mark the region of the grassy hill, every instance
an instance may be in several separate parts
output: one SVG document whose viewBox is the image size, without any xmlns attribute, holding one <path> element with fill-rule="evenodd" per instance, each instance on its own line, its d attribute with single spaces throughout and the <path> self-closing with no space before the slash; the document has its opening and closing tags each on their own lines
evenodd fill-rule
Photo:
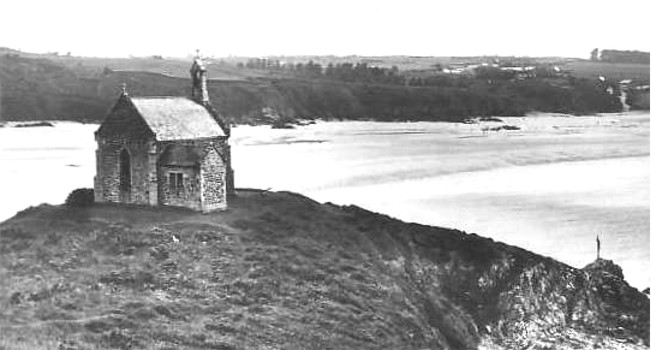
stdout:
<svg viewBox="0 0 651 350">
<path fill-rule="evenodd" d="M 352 81 L 302 76 L 287 71 L 236 67 L 235 62 L 216 60 L 208 64 L 209 88 L 213 102 L 224 116 L 236 123 L 269 123 L 274 118 L 306 118 L 347 119 L 461 121 L 469 117 L 519 115 L 534 111 L 579 114 L 620 111 L 621 106 L 616 96 L 608 95 L 591 75 L 580 73 L 590 78 L 544 78 L 522 81 L 516 80 L 482 79 L 471 76 L 446 76 L 434 69 L 437 64 L 474 64 L 486 58 L 426 58 L 399 57 L 351 57 L 351 61 L 381 66 L 394 64 L 402 69 L 401 74 L 409 80 L 421 77 L 429 82 L 425 85 L 387 84 L 364 80 Z M 101 121 L 118 94 L 122 83 L 127 83 L 132 94 L 141 96 L 164 95 L 189 96 L 188 60 L 155 58 L 85 58 L 69 56 L 38 55 L 0 49 L 0 120 L 50 120 L 54 119 Z M 541 59 L 532 60 L 546 65 L 559 59 Z M 317 62 L 328 62 L 329 57 L 321 57 Z M 283 58 L 288 61 L 302 59 L 295 57 Z M 332 58 L 331 62 L 342 60 Z"/>
<path fill-rule="evenodd" d="M 183 209 L 98 205 L 83 208 L 45 205 L 25 210 L 0 226 L 0 349 L 364 349 L 506 349 L 647 348 L 649 337 L 649 299 L 625 282 L 614 264 L 603 259 L 581 270 L 518 248 L 455 230 L 406 223 L 353 206 L 323 205 L 296 194 L 240 190 L 227 211 L 205 215 Z"/>
</svg>

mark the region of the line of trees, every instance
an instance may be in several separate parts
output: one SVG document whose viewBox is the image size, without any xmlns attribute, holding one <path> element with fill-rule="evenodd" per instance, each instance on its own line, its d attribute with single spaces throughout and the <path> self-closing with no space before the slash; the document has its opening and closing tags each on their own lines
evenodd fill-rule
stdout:
<svg viewBox="0 0 651 350">
<path fill-rule="evenodd" d="M 284 63 L 276 59 L 257 58 L 238 63 L 238 67 L 242 68 L 257 69 L 263 69 L 273 71 L 282 71 L 296 76 L 314 79 L 325 78 L 348 82 L 356 82 L 405 85 L 405 77 L 400 74 L 399 69 L 395 66 L 388 68 L 373 66 L 366 63 L 340 63 L 334 64 L 330 63 L 324 66 L 311 60 L 306 63 Z"/>
<path fill-rule="evenodd" d="M 603 62 L 616 63 L 621 63 L 650 64 L 650 52 L 619 50 L 609 50 L 611 49 L 602 50 L 599 54 L 599 51 L 596 47 L 591 53 L 591 60 L 595 61 L 599 60 Z"/>
<path fill-rule="evenodd" d="M 356 82 L 365 82 L 402 85 L 405 83 L 405 78 L 400 73 L 398 68 L 394 66 L 389 69 L 375 66 L 370 66 L 366 63 L 358 63 L 353 65 L 352 63 L 345 63 L 341 64 L 328 64 L 323 74 L 327 77 L 343 81 Z"/>
<path fill-rule="evenodd" d="M 534 70 L 523 72 L 501 69 L 500 67 L 486 66 L 477 67 L 469 74 L 453 75 L 440 73 L 442 66 L 437 67 L 437 74 L 420 76 L 411 74 L 404 74 L 395 66 L 387 68 L 370 65 L 364 62 L 356 63 L 330 63 L 324 66 L 311 60 L 306 63 L 285 63 L 276 59 L 254 58 L 238 63 L 238 67 L 243 68 L 282 72 L 283 74 L 300 78 L 315 79 L 328 79 L 346 82 L 413 86 L 417 87 L 434 86 L 457 87 L 468 87 L 480 81 L 502 82 L 526 77 L 527 78 L 553 78 L 559 76 L 559 72 L 555 71 L 553 65 L 536 65 Z"/>
</svg>

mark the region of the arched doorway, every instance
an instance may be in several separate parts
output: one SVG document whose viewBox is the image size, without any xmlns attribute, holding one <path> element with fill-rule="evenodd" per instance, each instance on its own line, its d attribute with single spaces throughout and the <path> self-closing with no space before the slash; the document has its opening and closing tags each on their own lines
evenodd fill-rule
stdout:
<svg viewBox="0 0 651 350">
<path fill-rule="evenodd" d="M 129 152 L 124 148 L 119 155 L 119 182 L 120 198 L 120 202 L 130 202 L 131 184 L 131 171 L 130 156 Z"/>
</svg>

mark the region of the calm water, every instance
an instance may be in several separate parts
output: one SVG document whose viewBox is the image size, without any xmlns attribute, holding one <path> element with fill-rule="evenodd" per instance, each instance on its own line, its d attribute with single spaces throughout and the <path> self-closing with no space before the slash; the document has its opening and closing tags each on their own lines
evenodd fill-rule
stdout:
<svg viewBox="0 0 651 350">
<path fill-rule="evenodd" d="M 503 118 L 507 124 L 520 126 L 519 131 L 499 132 L 487 130 L 500 124 L 400 123 L 350 122 L 320 123 L 291 130 L 273 130 L 266 127 L 239 127 L 234 129 L 232 139 L 236 186 L 301 192 L 322 202 L 351 203 L 409 221 L 457 228 L 520 246 L 581 268 L 596 257 L 595 236 L 600 232 L 603 257 L 614 260 L 623 267 L 627 280 L 640 289 L 649 285 L 649 114 L 629 114 L 573 118 L 547 115 L 531 118 Z M 93 186 L 95 146 L 92 133 L 98 126 L 60 123 L 54 128 L 0 128 L 0 160 L 4 165 L 0 191 L 4 194 L 0 207 L 0 220 L 6 219 L 22 208 L 43 202 L 60 203 L 73 188 Z"/>
</svg>

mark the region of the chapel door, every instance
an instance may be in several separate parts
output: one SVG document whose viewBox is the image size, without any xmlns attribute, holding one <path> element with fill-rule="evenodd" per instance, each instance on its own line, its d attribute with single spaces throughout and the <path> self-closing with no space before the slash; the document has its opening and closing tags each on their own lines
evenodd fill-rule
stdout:
<svg viewBox="0 0 651 350">
<path fill-rule="evenodd" d="M 131 167 L 130 156 L 127 150 L 123 149 L 119 157 L 119 201 L 123 203 L 127 203 L 131 201 Z"/>
</svg>

